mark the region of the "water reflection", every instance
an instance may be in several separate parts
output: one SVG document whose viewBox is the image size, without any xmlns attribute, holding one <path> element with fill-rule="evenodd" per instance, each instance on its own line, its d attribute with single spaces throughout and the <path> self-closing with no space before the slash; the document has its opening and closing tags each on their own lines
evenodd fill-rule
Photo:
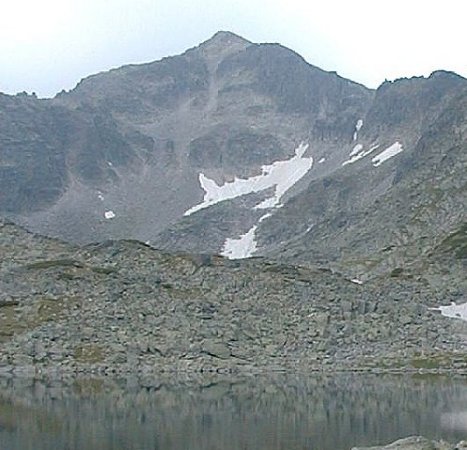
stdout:
<svg viewBox="0 0 467 450">
<path fill-rule="evenodd" d="M 460 412 L 443 413 L 441 417 L 441 422 L 443 429 L 451 430 L 455 430 L 464 433 L 464 436 L 467 436 L 467 411 L 462 411 Z"/>
<path fill-rule="evenodd" d="M 211 450 L 258 449 L 262 450 L 349 449 L 354 445 L 372 445 L 415 434 L 456 441 L 466 437 L 467 384 L 465 379 L 374 376 L 310 376 L 284 376 L 229 378 L 220 376 L 200 379 L 118 380 L 101 379 L 55 382 L 0 378 L 0 448 L 11 450 L 67 449 L 72 450 L 123 450 L 138 449 Z"/>
</svg>

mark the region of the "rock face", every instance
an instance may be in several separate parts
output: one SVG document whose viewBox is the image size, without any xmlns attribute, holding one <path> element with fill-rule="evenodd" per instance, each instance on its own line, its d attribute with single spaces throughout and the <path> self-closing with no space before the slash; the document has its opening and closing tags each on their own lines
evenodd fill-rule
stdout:
<svg viewBox="0 0 467 450">
<path fill-rule="evenodd" d="M 221 32 L 208 41 L 182 55 L 147 64 L 128 66 L 84 79 L 72 92 L 60 94 L 53 100 L 40 100 L 30 96 L 0 96 L 0 146 L 2 161 L 0 212 L 40 232 L 79 242 L 88 242 L 110 238 L 136 238 L 143 241 L 155 240 L 159 232 L 182 219 L 183 213 L 203 199 L 203 192 L 198 180 L 200 172 L 220 183 L 239 177 L 248 177 L 259 173 L 262 165 L 289 159 L 300 142 L 325 139 L 330 145 L 353 131 L 355 117 L 361 115 L 373 93 L 364 87 L 309 65 L 298 55 L 279 45 L 251 43 L 231 33 Z M 116 214 L 112 219 L 105 219 L 105 210 Z M 228 231 L 234 235 L 242 229 L 237 225 Z M 220 250 L 222 240 L 213 250 Z M 198 237 L 193 230 L 193 243 Z"/>
<path fill-rule="evenodd" d="M 128 372 L 151 373 L 162 371 L 269 371 L 289 369 L 332 371 L 339 369 L 420 371 L 467 370 L 465 347 L 466 322 L 442 316 L 429 308 L 456 297 L 447 289 L 435 291 L 417 280 L 380 278 L 361 286 L 336 273 L 321 269 L 278 264 L 257 259 L 233 261 L 217 256 L 201 255 L 169 255 L 136 241 L 120 241 L 76 247 L 57 240 L 34 235 L 10 223 L 1 222 L 0 230 L 0 372 L 96 372 L 104 374 L 120 374 Z"/>
<path fill-rule="evenodd" d="M 161 249 L 222 254 L 239 257 L 261 255 L 304 264 L 320 262 L 353 276 L 368 278 L 397 269 L 422 268 L 447 238 L 465 227 L 465 194 L 467 81 L 454 73 L 439 71 L 426 78 L 415 78 L 386 82 L 375 91 L 308 64 L 298 54 L 277 44 L 255 44 L 228 32 L 221 32 L 181 55 L 146 64 L 127 66 L 83 79 L 73 90 L 44 101 L 28 95 L 0 96 L 0 214 L 37 232 L 79 243 L 125 238 L 141 240 Z M 455 257 L 453 268 L 462 263 Z"/>
</svg>

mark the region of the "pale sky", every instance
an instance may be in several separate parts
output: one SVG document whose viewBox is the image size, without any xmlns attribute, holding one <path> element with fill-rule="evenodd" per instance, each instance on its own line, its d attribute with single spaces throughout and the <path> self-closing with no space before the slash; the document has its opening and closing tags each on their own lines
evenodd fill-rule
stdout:
<svg viewBox="0 0 467 450">
<path fill-rule="evenodd" d="M 51 96 L 63 89 L 70 90 L 82 77 L 126 64 L 153 61 L 165 56 L 177 54 L 204 41 L 220 30 L 232 31 L 254 42 L 278 42 L 298 52 L 310 63 L 371 87 L 376 87 L 386 79 L 425 75 L 439 69 L 451 70 L 467 77 L 467 1 L 463 0 L 315 0 L 28 0 L 0 0 L 0 92 L 13 93 L 24 91 L 35 92 L 42 97 Z"/>
</svg>

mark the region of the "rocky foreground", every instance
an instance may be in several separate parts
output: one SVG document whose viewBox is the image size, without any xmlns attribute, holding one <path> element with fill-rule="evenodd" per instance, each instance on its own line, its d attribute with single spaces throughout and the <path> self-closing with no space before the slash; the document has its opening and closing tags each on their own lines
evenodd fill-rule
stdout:
<svg viewBox="0 0 467 450">
<path fill-rule="evenodd" d="M 460 450 L 467 449 L 467 441 L 462 441 L 455 445 L 450 444 L 444 441 L 432 441 L 420 436 L 416 436 L 399 440 L 386 446 L 370 447 L 355 447 L 351 450 Z"/>
<path fill-rule="evenodd" d="M 271 371 L 288 369 L 329 371 L 344 370 L 450 370 L 467 371 L 466 323 L 459 320 L 446 318 L 429 308 L 448 303 L 459 294 L 454 290 L 433 290 L 421 280 L 386 277 L 360 285 L 322 268 L 313 269 L 267 262 L 261 259 L 232 261 L 213 256 L 168 255 L 135 241 L 121 241 L 78 247 L 32 234 L 12 224 L 1 222 L 0 230 L 0 372 L 52 373 L 91 372 L 102 374 L 147 373 L 166 371 Z"/>
</svg>

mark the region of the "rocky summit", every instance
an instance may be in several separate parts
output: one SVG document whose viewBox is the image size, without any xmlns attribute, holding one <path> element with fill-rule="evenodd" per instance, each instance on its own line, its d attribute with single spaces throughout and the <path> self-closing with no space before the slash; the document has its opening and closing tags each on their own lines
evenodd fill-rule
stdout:
<svg viewBox="0 0 467 450">
<path fill-rule="evenodd" d="M 278 44 L 256 44 L 229 32 L 219 32 L 207 41 L 181 54 L 146 64 L 130 65 L 84 78 L 74 89 L 47 100 L 28 94 L 0 95 L 0 371 L 96 371 L 104 373 L 164 370 L 281 370 L 286 368 L 320 370 L 466 370 L 466 330 L 467 306 L 466 252 L 467 80 L 452 72 L 439 71 L 427 76 L 384 82 L 376 91 L 311 65 L 293 51 Z"/>
</svg>

